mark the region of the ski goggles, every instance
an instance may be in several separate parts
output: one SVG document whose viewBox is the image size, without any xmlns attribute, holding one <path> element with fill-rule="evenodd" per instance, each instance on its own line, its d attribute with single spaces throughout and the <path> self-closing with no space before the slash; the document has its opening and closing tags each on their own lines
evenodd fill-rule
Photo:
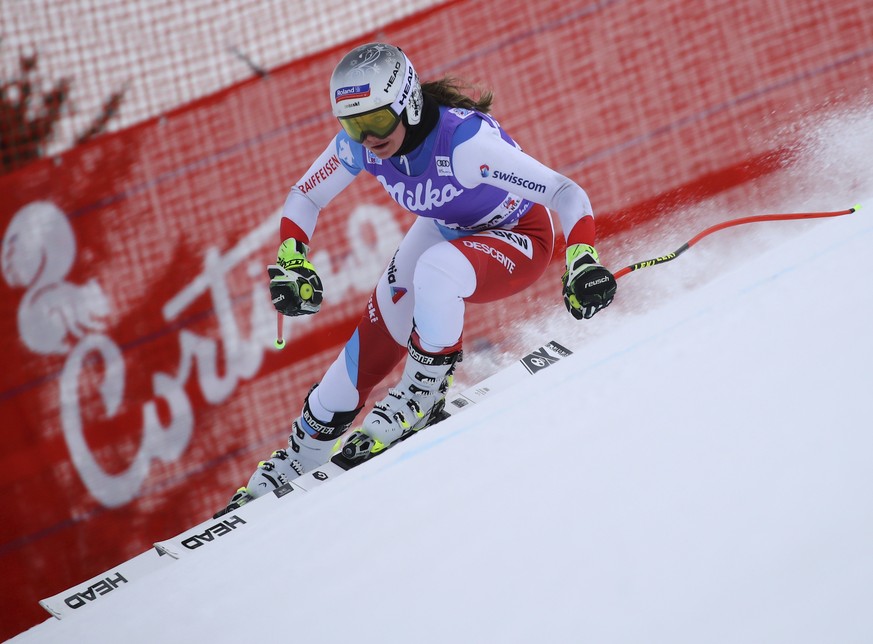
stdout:
<svg viewBox="0 0 873 644">
<path fill-rule="evenodd" d="M 346 117 L 338 117 L 339 123 L 350 138 L 359 143 L 363 141 L 368 134 L 380 139 L 386 138 L 396 129 L 402 118 L 394 112 L 389 105 L 364 113 Z"/>
</svg>

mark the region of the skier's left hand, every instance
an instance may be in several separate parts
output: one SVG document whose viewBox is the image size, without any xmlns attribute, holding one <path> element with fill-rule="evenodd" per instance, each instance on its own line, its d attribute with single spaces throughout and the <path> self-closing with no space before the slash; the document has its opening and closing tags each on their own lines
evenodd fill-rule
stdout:
<svg viewBox="0 0 873 644">
<path fill-rule="evenodd" d="M 598 262 L 598 254 L 592 246 L 585 244 L 575 244 L 568 247 L 566 253 L 566 261 L 567 269 L 562 278 L 564 303 L 570 313 L 577 319 L 588 319 L 611 303 L 617 290 L 616 280 L 612 273 Z"/>
</svg>

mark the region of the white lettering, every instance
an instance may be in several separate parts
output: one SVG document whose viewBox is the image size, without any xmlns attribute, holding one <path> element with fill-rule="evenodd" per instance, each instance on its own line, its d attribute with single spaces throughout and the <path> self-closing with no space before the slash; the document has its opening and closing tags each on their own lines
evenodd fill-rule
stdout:
<svg viewBox="0 0 873 644">
<path fill-rule="evenodd" d="M 464 192 L 451 184 L 446 184 L 441 190 L 433 186 L 433 181 L 429 178 L 425 184 L 416 183 L 414 192 L 408 189 L 404 181 L 400 181 L 393 185 L 388 184 L 387 180 L 382 176 L 377 176 L 378 180 L 391 197 L 401 206 L 412 212 L 426 212 L 450 202 Z"/>
<path fill-rule="evenodd" d="M 500 251 L 487 244 L 480 242 L 464 240 L 464 245 L 468 247 L 484 253 L 492 257 L 504 266 L 509 273 L 513 273 L 515 268 L 515 262 L 513 261 Z"/>
<path fill-rule="evenodd" d="M 497 229 L 482 232 L 479 236 L 496 238 L 509 244 L 529 258 L 533 258 L 533 252 L 531 240 L 528 236 L 513 232 L 508 230 Z"/>
<path fill-rule="evenodd" d="M 147 476 L 153 459 L 169 462 L 179 459 L 189 444 L 194 428 L 189 382 L 194 374 L 203 399 L 210 404 L 222 403 L 236 390 L 242 380 L 253 378 L 261 367 L 265 350 L 273 344 L 275 329 L 275 311 L 268 305 L 269 291 L 263 264 L 251 260 L 275 234 L 275 213 L 223 255 L 216 247 L 205 250 L 204 270 L 162 307 L 163 318 L 169 323 L 177 318 L 202 295 L 209 294 L 219 327 L 218 340 L 183 330 L 178 333 L 179 362 L 175 371 L 152 373 L 152 399 L 142 402 L 140 441 L 128 466 L 120 472 L 108 473 L 95 457 L 85 437 L 87 417 L 95 417 L 94 407 L 102 407 L 100 418 L 108 421 L 120 415 L 124 401 L 126 370 L 124 358 L 117 344 L 86 317 L 74 333 L 69 327 L 54 334 L 50 352 L 68 353 L 60 377 L 60 424 L 74 466 L 89 493 L 106 507 L 119 507 L 135 499 Z M 348 216 L 346 233 L 352 253 L 335 266 L 328 252 L 314 253 L 311 259 L 336 293 L 369 291 L 381 273 L 380 263 L 374 257 L 388 259 L 403 235 L 389 209 L 362 204 Z M 21 219 L 22 230 L 32 229 L 32 213 L 49 213 L 53 221 L 58 219 L 69 228 L 65 240 L 54 244 L 52 250 L 65 259 L 50 279 L 61 282 L 75 260 L 75 240 L 65 216 L 52 204 L 34 204 Z M 229 274 L 243 263 L 251 279 L 249 337 L 244 337 L 236 320 L 227 281 Z M 15 266 L 10 258 L 4 266 L 4 277 L 11 286 L 28 287 L 37 276 L 27 265 Z M 15 251 L 6 249 L 17 241 L 9 241 L 11 225 L 4 240 L 4 259 L 14 257 Z M 291 337 L 287 327 L 306 322 L 301 318 L 285 318 L 285 339 Z M 87 382 L 96 382 L 93 393 L 84 387 Z M 92 280 L 91 290 L 102 294 L 97 283 Z M 20 305 L 26 311 L 30 301 L 25 297 Z M 27 345 L 35 351 L 44 344 Z M 71 334 L 76 343 L 66 343 Z M 96 393 L 98 405 L 91 404 Z"/>
</svg>

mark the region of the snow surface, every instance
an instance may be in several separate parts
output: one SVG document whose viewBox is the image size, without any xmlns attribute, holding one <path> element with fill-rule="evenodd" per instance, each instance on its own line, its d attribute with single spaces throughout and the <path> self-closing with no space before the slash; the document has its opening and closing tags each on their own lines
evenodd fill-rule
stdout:
<svg viewBox="0 0 873 644">
<path fill-rule="evenodd" d="M 15 643 L 46 642 L 400 642 L 804 643 L 873 641 L 873 338 L 873 287 L 869 278 L 873 240 L 873 191 L 869 147 L 845 169 L 848 189 L 834 189 L 835 167 L 821 160 L 814 190 L 767 212 L 793 212 L 798 204 L 840 211 L 859 201 L 869 206 L 850 216 L 807 223 L 756 224 L 757 233 L 719 232 L 673 262 L 623 277 L 615 305 L 590 321 L 576 323 L 562 311 L 522 330 L 518 354 L 554 338 L 577 352 L 525 382 L 435 427 L 295 502 L 275 504 L 271 523 L 244 538 L 224 538 L 64 620 L 51 619 L 14 639 Z M 695 273 L 696 287 L 668 289 Z M 674 249 L 667 245 L 641 259 Z"/>
</svg>

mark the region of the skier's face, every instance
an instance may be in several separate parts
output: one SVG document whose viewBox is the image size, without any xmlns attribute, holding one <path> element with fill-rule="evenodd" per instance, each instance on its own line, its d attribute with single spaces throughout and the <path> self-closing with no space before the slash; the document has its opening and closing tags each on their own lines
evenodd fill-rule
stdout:
<svg viewBox="0 0 873 644">
<path fill-rule="evenodd" d="M 387 159 L 395 154 L 400 148 L 404 139 L 406 130 L 404 125 L 401 121 L 397 126 L 392 133 L 385 138 L 378 138 L 371 134 L 367 135 L 362 142 L 363 146 L 369 150 L 380 159 Z"/>
</svg>

